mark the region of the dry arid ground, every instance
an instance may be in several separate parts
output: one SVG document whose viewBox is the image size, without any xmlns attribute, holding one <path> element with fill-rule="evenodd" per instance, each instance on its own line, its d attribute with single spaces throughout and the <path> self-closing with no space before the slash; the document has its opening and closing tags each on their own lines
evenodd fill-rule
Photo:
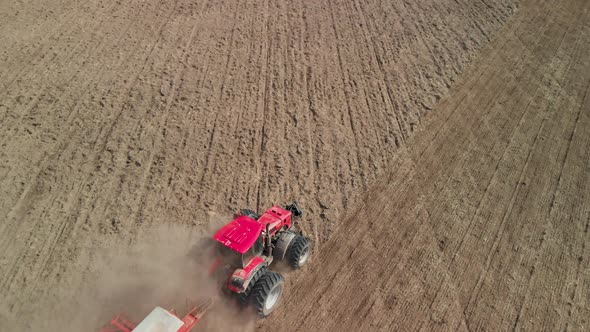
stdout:
<svg viewBox="0 0 590 332">
<path fill-rule="evenodd" d="M 468 331 L 590 331 L 590 2 L 583 0 L 523 1 L 519 10 L 493 41 L 481 51 L 481 55 L 429 117 L 424 128 L 390 166 L 389 174 L 371 188 L 321 250 L 310 267 L 294 282 L 278 315 L 265 322 L 263 330 L 336 331 L 382 330 L 389 331 L 425 330 Z"/>
<path fill-rule="evenodd" d="M 590 76 L 590 3 L 585 0 L 521 1 L 518 9 L 513 1 L 399 1 L 355 0 L 236 1 L 140 0 L 120 1 L 0 1 L 0 330 L 44 330 L 71 317 L 91 330 L 120 308 L 112 300 L 124 295 L 131 312 L 167 296 L 145 289 L 159 287 L 167 273 L 178 273 L 177 256 L 238 207 L 263 208 L 297 199 L 308 213 L 300 225 L 316 240 L 313 262 L 304 270 L 287 274 L 288 285 L 283 304 L 271 318 L 256 323 L 261 330 L 464 330 L 588 330 L 590 313 L 589 237 L 590 199 L 589 176 L 590 98 L 586 98 Z M 132 287 L 135 275 L 140 286 L 157 299 L 122 290 L 121 285 Z M 170 279 L 196 292 L 204 288 L 184 280 Z M 253 328 L 253 322 L 236 319 L 235 325 Z M 144 262 L 156 257 L 154 270 Z"/>
</svg>

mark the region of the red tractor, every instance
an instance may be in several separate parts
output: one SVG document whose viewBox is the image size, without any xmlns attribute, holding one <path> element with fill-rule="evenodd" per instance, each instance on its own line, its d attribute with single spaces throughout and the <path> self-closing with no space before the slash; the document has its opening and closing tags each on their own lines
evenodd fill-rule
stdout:
<svg viewBox="0 0 590 332">
<path fill-rule="evenodd" d="M 247 209 L 241 210 L 234 220 L 223 227 L 213 237 L 218 243 L 216 248 L 218 257 L 210 270 L 211 275 L 218 273 L 222 278 L 229 276 L 227 283 L 229 291 L 235 294 L 242 305 L 253 306 L 260 317 L 266 317 L 279 305 L 284 283 L 283 275 L 268 269 L 273 260 L 285 261 L 294 269 L 300 268 L 307 262 L 311 252 L 311 241 L 300 232 L 293 229 L 293 218 L 301 217 L 303 213 L 296 203 L 284 207 L 274 206 L 261 215 Z M 223 269 L 218 269 L 221 264 L 225 265 Z"/>
<path fill-rule="evenodd" d="M 209 275 L 219 281 L 223 290 L 231 296 L 235 296 L 243 307 L 253 307 L 261 318 L 271 314 L 279 304 L 283 292 L 284 280 L 282 275 L 269 269 L 270 264 L 275 260 L 285 261 L 294 269 L 300 268 L 307 262 L 311 252 L 311 241 L 300 232 L 294 229 L 293 219 L 300 217 L 304 214 L 295 202 L 285 207 L 275 206 L 260 215 L 251 210 L 245 209 L 240 210 L 233 220 L 221 228 L 214 236 L 213 247 L 208 249 L 200 248 L 202 255 L 205 250 L 212 255 L 214 260 L 208 271 Z M 137 326 L 121 316 L 115 317 L 101 332 L 118 331 L 129 332 L 151 331 L 150 328 L 158 326 L 158 331 L 167 332 L 190 331 L 209 307 L 213 300 L 209 300 L 206 304 L 193 309 L 182 320 L 172 312 L 158 307 L 141 322 Z"/>
</svg>

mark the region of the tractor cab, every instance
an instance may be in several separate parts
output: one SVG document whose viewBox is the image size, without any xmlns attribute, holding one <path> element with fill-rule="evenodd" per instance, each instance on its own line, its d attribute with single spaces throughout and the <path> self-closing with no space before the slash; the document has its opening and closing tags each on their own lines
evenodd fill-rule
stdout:
<svg viewBox="0 0 590 332">
<path fill-rule="evenodd" d="M 300 216 L 302 213 L 297 206 L 293 204 L 293 206 L 287 206 L 287 208 L 283 208 L 279 206 L 274 206 L 261 215 L 257 214 L 251 210 L 240 210 L 235 219 L 223 227 L 214 235 L 214 239 L 225 246 L 238 252 L 244 254 L 260 242 L 264 244 L 267 234 L 271 237 L 275 235 L 279 231 L 291 228 L 293 215 Z"/>
<path fill-rule="evenodd" d="M 241 254 L 246 254 L 256 243 L 260 238 L 264 229 L 264 225 L 256 220 L 249 216 L 238 216 L 237 218 L 224 226 L 214 235 L 214 239 L 228 248 Z"/>
<path fill-rule="evenodd" d="M 251 210 L 245 209 L 240 210 L 232 221 L 217 231 L 213 238 L 218 244 L 217 254 L 240 268 L 244 268 L 250 263 L 253 258 L 262 256 L 269 265 L 272 261 L 272 250 L 273 244 L 282 232 L 291 229 L 293 217 L 300 217 L 304 214 L 295 202 L 283 208 L 279 206 L 274 206 L 261 215 Z M 242 256 L 236 255 L 236 252 Z"/>
<path fill-rule="evenodd" d="M 243 253 L 227 245 L 223 242 L 219 242 L 215 243 L 214 256 L 218 258 L 226 267 L 230 267 L 234 269 L 246 267 L 251 260 L 255 257 L 262 256 L 264 249 L 263 239 L 261 235 L 248 250 Z"/>
<path fill-rule="evenodd" d="M 235 219 L 223 227 L 214 235 L 214 239 L 225 247 L 230 249 L 242 255 L 242 267 L 246 266 L 252 258 L 266 254 L 269 263 L 272 258 L 267 251 L 270 249 L 270 240 L 277 232 L 291 227 L 292 219 L 292 212 L 278 206 L 274 206 L 263 214 L 259 215 L 250 210 L 241 210 L 237 215 Z"/>
</svg>

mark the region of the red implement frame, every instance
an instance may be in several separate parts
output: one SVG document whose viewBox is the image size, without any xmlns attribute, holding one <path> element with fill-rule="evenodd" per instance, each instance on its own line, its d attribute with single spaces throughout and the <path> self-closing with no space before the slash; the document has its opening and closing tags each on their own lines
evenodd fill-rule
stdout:
<svg viewBox="0 0 590 332">
<path fill-rule="evenodd" d="M 206 302 L 193 308 L 191 311 L 182 318 L 184 325 L 179 328 L 177 332 L 188 332 L 192 330 L 201 319 L 206 312 L 210 307 L 212 305 L 213 299 L 208 299 Z M 123 315 L 119 314 L 110 321 L 107 326 L 103 327 L 99 332 L 132 332 L 137 325 L 129 320 Z M 173 310 L 169 313 L 176 315 Z"/>
</svg>

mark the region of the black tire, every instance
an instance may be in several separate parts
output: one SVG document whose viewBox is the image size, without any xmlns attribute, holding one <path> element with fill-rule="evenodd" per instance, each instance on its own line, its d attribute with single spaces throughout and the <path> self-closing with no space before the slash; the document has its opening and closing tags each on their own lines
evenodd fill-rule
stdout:
<svg viewBox="0 0 590 332">
<path fill-rule="evenodd" d="M 256 220 L 257 220 L 261 217 L 256 212 L 250 209 L 241 209 L 240 211 L 241 215 L 246 216 L 248 216 Z"/>
<path fill-rule="evenodd" d="M 250 295 L 250 299 L 251 303 L 256 310 L 258 315 L 261 317 L 266 317 L 272 313 L 280 303 L 284 286 L 284 279 L 282 275 L 276 272 L 269 271 L 261 277 L 256 283 Z"/>
<path fill-rule="evenodd" d="M 238 301 L 241 305 L 245 306 L 249 304 L 250 295 L 256 283 L 262 276 L 268 272 L 268 267 L 265 265 L 260 268 L 254 275 L 243 293 L 238 293 L 237 296 Z"/>
<path fill-rule="evenodd" d="M 311 253 L 311 243 L 310 239 L 306 237 L 301 235 L 297 235 L 292 241 L 292 243 L 287 250 L 286 257 L 289 264 L 292 268 L 296 269 L 300 268 L 307 263 L 309 257 Z"/>
</svg>

